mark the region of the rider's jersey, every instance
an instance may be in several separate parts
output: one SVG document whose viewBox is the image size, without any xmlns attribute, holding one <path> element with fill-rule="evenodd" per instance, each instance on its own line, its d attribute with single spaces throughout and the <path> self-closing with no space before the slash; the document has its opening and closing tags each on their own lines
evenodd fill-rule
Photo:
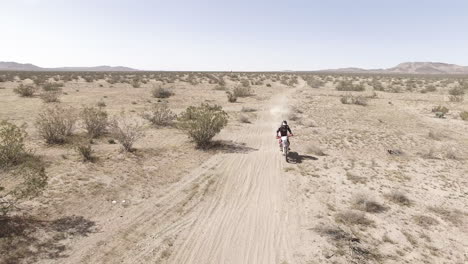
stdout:
<svg viewBox="0 0 468 264">
<path fill-rule="evenodd" d="M 279 132 L 281 135 L 282 136 L 287 136 L 288 132 L 291 134 L 292 134 L 291 130 L 288 125 L 283 125 L 279 128 L 278 129 L 276 133 L 278 134 Z"/>
</svg>

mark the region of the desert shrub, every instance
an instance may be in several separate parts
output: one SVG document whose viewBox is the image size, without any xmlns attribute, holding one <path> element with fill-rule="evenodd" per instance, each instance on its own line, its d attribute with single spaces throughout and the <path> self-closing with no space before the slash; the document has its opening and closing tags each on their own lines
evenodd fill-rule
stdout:
<svg viewBox="0 0 468 264">
<path fill-rule="evenodd" d="M 435 85 L 430 85 L 426 86 L 422 91 L 421 89 L 421 93 L 433 92 L 437 91 L 437 89 Z"/>
<path fill-rule="evenodd" d="M 122 146 L 124 150 L 130 152 L 134 151 L 133 146 L 136 141 L 144 137 L 143 127 L 141 123 L 137 119 L 128 117 L 122 112 L 121 115 L 117 117 L 114 117 L 110 124 L 111 129 L 113 136 Z"/>
<path fill-rule="evenodd" d="M 268 87 L 271 87 L 271 84 L 269 83 L 265 85 Z"/>
<path fill-rule="evenodd" d="M 235 86 L 232 92 L 236 97 L 247 97 L 252 95 L 252 92 L 250 86 L 241 86 L 243 87 L 237 86 L 236 88 Z"/>
<path fill-rule="evenodd" d="M 321 80 L 311 77 L 312 78 L 305 78 L 305 80 L 308 86 L 312 88 L 319 88 L 323 86 L 324 86 L 325 82 Z"/>
<path fill-rule="evenodd" d="M 26 153 L 24 142 L 26 135 L 24 128 L 19 127 L 7 121 L 0 121 L 0 167 L 18 164 L 22 160 Z"/>
<path fill-rule="evenodd" d="M 353 104 L 357 105 L 366 106 L 367 104 L 368 99 L 366 97 L 362 96 L 345 95 L 340 98 L 340 101 L 344 104 Z"/>
<path fill-rule="evenodd" d="M 65 143 L 67 139 L 71 136 L 76 122 L 76 118 L 71 108 L 67 109 L 59 106 L 56 106 L 47 108 L 40 113 L 37 118 L 35 124 L 40 136 L 45 139 L 48 144 L 60 144 Z"/>
<path fill-rule="evenodd" d="M 94 161 L 93 151 L 92 148 L 91 144 L 78 144 L 75 148 L 76 151 L 80 156 L 84 162 L 90 162 Z"/>
<path fill-rule="evenodd" d="M 460 113 L 460 118 L 465 121 L 468 121 L 468 111 L 464 111 Z"/>
<path fill-rule="evenodd" d="M 364 91 L 365 89 L 363 85 L 361 84 L 354 85 L 352 81 L 341 81 L 337 84 L 336 89 L 336 90 L 341 91 Z"/>
<path fill-rule="evenodd" d="M 176 117 L 176 115 L 171 111 L 166 103 L 162 103 L 158 104 L 154 104 L 149 108 L 145 109 L 145 111 L 141 114 L 142 118 L 143 118 L 151 122 L 153 125 L 158 126 L 167 126 L 171 125 L 173 121 Z"/>
<path fill-rule="evenodd" d="M 237 96 L 233 93 L 229 91 L 226 92 L 228 101 L 229 102 L 233 103 L 237 101 Z"/>
<path fill-rule="evenodd" d="M 444 106 L 439 106 L 441 105 L 434 107 L 432 108 L 432 112 L 435 113 L 436 117 L 440 118 L 444 118 L 445 116 L 449 111 L 449 109 Z"/>
<path fill-rule="evenodd" d="M 135 88 L 140 88 L 141 86 L 141 84 L 139 80 L 138 79 L 134 79 L 132 82 L 132 87 Z"/>
<path fill-rule="evenodd" d="M 367 212 L 372 213 L 379 213 L 384 211 L 388 209 L 387 208 L 381 204 L 374 200 L 363 194 L 359 194 L 354 197 L 353 202 L 353 208 L 354 208 L 358 210 Z"/>
<path fill-rule="evenodd" d="M 183 130 L 194 140 L 198 147 L 204 148 L 208 146 L 212 138 L 217 134 L 227 125 L 228 119 L 227 112 L 223 111 L 222 107 L 217 105 L 202 104 L 199 106 L 190 106 L 182 113 L 180 115 L 178 119 L 179 123 L 179 127 Z"/>
<path fill-rule="evenodd" d="M 240 82 L 242 86 L 243 87 L 245 88 L 250 87 L 250 81 L 248 79 L 244 79 L 240 81 Z"/>
<path fill-rule="evenodd" d="M 40 97 L 45 103 L 60 102 L 59 96 L 60 98 L 60 92 L 52 91 L 48 91 L 40 94 Z"/>
<path fill-rule="evenodd" d="M 461 102 L 464 100 L 464 96 L 465 92 L 463 88 L 464 87 L 455 87 L 449 90 L 450 97 L 449 95 L 449 100 L 453 102 Z"/>
<path fill-rule="evenodd" d="M 21 167 L 18 171 L 14 172 L 18 178 L 22 178 L 22 182 L 17 185 L 11 190 L 7 192 L 5 190 L 0 196 L 0 216 L 5 216 L 9 213 L 14 209 L 17 209 L 17 205 L 21 200 L 31 198 L 39 195 L 44 188 L 47 184 L 47 176 L 45 172 L 45 168 L 41 165 L 36 167 L 30 166 L 25 166 Z M 0 187 L 0 191 L 4 191 L 2 187 Z"/>
<path fill-rule="evenodd" d="M 107 112 L 100 107 L 84 107 L 80 113 L 80 117 L 82 120 L 85 128 L 88 134 L 91 138 L 95 138 L 100 136 L 106 133 L 108 125 L 109 125 L 108 116 Z"/>
<path fill-rule="evenodd" d="M 375 79 L 373 79 L 371 83 L 371 85 L 375 91 L 384 91 L 384 87 L 380 81 Z"/>
<path fill-rule="evenodd" d="M 173 92 L 168 89 L 161 87 L 154 87 L 152 91 L 152 96 L 156 98 L 168 98 L 173 95 Z"/>
<path fill-rule="evenodd" d="M 409 206 L 412 204 L 411 201 L 403 192 L 399 191 L 393 191 L 383 196 L 392 202 L 402 206 Z"/>
<path fill-rule="evenodd" d="M 349 210 L 344 212 L 338 213 L 335 217 L 336 221 L 347 225 L 356 225 L 367 226 L 371 226 L 375 223 L 372 220 L 366 217 L 365 213 L 358 211 Z"/>
<path fill-rule="evenodd" d="M 64 85 L 63 83 L 59 83 L 47 82 L 42 85 L 43 92 L 44 91 L 60 91 L 61 89 Z"/>
<path fill-rule="evenodd" d="M 423 227 L 427 228 L 434 225 L 438 225 L 439 223 L 440 222 L 436 219 L 430 216 L 422 215 L 415 215 L 417 216 L 413 216 L 413 221 L 414 219 L 415 223 Z"/>
<path fill-rule="evenodd" d="M 32 97 L 36 93 L 38 89 L 37 86 L 31 85 L 27 85 L 21 84 L 13 90 L 16 93 L 23 97 Z"/>
</svg>

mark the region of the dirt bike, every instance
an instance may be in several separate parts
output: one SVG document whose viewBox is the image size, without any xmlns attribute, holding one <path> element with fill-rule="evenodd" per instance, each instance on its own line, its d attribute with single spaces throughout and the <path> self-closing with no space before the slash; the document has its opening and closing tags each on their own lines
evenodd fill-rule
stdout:
<svg viewBox="0 0 468 264">
<path fill-rule="evenodd" d="M 289 135 L 285 136 L 280 136 L 282 137 L 277 136 L 277 139 L 281 139 L 280 142 L 280 149 L 285 157 L 286 162 L 288 162 L 289 146 L 289 142 L 288 137 L 292 136 L 293 135 Z"/>
</svg>

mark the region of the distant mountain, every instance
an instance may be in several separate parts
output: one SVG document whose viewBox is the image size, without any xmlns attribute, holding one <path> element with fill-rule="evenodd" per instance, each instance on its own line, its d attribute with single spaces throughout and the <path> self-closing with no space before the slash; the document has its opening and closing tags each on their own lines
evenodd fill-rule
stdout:
<svg viewBox="0 0 468 264">
<path fill-rule="evenodd" d="M 70 67 L 48 68 L 44 68 L 31 64 L 25 64 L 14 62 L 4 62 L 0 61 L 0 71 L 4 70 L 5 71 L 126 71 L 124 72 L 131 71 L 138 71 L 138 70 L 131 68 L 120 66 L 107 66 L 85 67 Z"/>
<path fill-rule="evenodd" d="M 372 69 L 350 68 L 335 69 L 325 70 L 323 71 L 330 72 L 355 73 L 383 73 L 406 74 L 468 74 L 468 66 L 461 66 L 453 64 L 442 63 L 436 62 L 406 62 L 398 65 L 394 67 L 386 69 Z"/>
</svg>

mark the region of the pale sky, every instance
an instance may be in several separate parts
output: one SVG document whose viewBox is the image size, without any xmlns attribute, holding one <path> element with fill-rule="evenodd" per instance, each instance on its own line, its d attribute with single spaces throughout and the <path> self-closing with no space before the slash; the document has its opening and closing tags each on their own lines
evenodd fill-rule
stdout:
<svg viewBox="0 0 468 264">
<path fill-rule="evenodd" d="M 367 68 L 388 68 L 405 61 L 434 61 L 468 65 L 468 0 L 320 0 L 284 0 L 280 1 L 246 0 L 199 0 L 195 1 L 181 0 L 148 1 L 136 0 L 0 0 L 0 61 L 12 61 L 35 64 L 42 67 L 120 65 L 145 70 L 226 70 L 244 71 L 313 70 L 353 66 Z"/>
</svg>

